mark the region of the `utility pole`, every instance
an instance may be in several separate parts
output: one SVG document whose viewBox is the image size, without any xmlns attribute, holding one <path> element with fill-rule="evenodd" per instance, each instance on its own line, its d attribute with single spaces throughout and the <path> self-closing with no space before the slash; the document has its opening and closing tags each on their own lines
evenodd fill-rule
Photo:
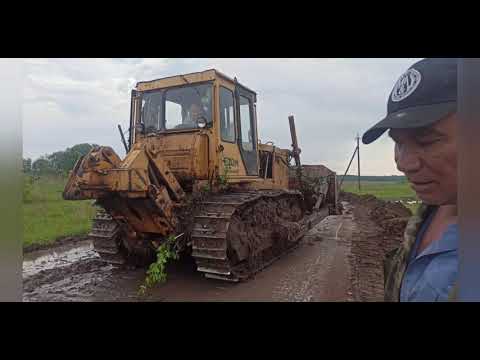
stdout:
<svg viewBox="0 0 480 360">
<path fill-rule="evenodd" d="M 348 165 L 346 170 L 341 180 L 339 185 L 339 189 L 341 189 L 344 179 L 348 172 L 352 162 L 353 162 L 354 159 L 358 148 L 355 148 L 355 150 L 350 160 L 349 165 Z"/>
<path fill-rule="evenodd" d="M 360 165 L 359 142 L 360 138 L 357 132 L 357 137 L 355 138 L 357 142 L 354 152 L 351 158 L 344 175 L 343 176 L 341 180 L 339 185 L 339 189 L 341 189 L 343 182 L 344 179 L 347 174 L 354 159 L 357 154 L 358 172 L 358 190 L 361 191 L 360 174 Z"/>
<path fill-rule="evenodd" d="M 357 138 L 356 136 L 357 143 L 357 147 L 356 152 L 357 150 L 358 169 L 358 187 L 359 193 L 361 190 L 360 173 L 360 153 L 359 142 L 360 138 L 357 132 Z"/>
</svg>

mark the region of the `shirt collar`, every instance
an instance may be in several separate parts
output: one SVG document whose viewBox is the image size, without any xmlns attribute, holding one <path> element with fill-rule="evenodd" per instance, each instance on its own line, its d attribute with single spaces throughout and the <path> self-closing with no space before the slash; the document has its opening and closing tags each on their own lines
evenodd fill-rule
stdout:
<svg viewBox="0 0 480 360">
<path fill-rule="evenodd" d="M 457 250 L 458 248 L 458 224 L 450 224 L 442 235 L 440 239 L 432 242 L 417 258 L 424 256 L 450 251 Z"/>
</svg>

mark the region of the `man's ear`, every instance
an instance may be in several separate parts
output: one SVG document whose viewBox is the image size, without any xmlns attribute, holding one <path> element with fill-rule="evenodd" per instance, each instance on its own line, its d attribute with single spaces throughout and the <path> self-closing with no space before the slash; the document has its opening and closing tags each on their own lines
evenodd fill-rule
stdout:
<svg viewBox="0 0 480 360">
<path fill-rule="evenodd" d="M 394 148 L 394 159 L 397 164 L 398 162 L 399 152 L 398 145 L 399 144 L 395 143 Z"/>
</svg>

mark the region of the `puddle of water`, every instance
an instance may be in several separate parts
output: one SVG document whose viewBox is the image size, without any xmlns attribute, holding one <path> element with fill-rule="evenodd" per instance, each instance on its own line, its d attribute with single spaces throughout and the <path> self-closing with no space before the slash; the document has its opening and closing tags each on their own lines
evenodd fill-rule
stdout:
<svg viewBox="0 0 480 360">
<path fill-rule="evenodd" d="M 24 255 L 23 268 L 23 277 L 26 278 L 34 275 L 44 270 L 49 270 L 57 268 L 69 266 L 76 262 L 91 259 L 98 258 L 99 256 L 93 248 L 93 243 L 89 240 L 73 244 L 60 246 L 53 249 L 43 250 L 26 254 Z"/>
<path fill-rule="evenodd" d="M 306 239 L 314 240 L 319 241 L 329 239 L 335 239 L 337 236 L 339 227 L 344 219 L 349 217 L 346 215 L 330 215 L 325 218 L 317 225 L 312 229 L 309 232 L 306 236 Z"/>
<path fill-rule="evenodd" d="M 405 204 L 405 203 L 410 205 L 417 204 L 421 201 L 415 200 L 407 200 L 409 201 L 401 200 L 397 200 L 393 202 L 398 203 Z"/>
</svg>

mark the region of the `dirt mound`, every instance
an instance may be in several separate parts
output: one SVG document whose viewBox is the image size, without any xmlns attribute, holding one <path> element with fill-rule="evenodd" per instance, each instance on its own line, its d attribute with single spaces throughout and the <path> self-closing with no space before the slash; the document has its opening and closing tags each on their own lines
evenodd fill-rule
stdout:
<svg viewBox="0 0 480 360">
<path fill-rule="evenodd" d="M 353 235 L 351 241 L 351 255 L 349 259 L 352 270 L 352 283 L 354 299 L 358 301 L 383 301 L 384 295 L 384 288 L 383 263 L 386 253 L 396 248 L 401 244 L 405 227 L 409 218 L 412 214 L 410 210 L 401 204 L 392 202 L 383 201 L 371 195 L 358 195 L 350 193 L 340 192 L 340 200 L 345 201 L 352 205 L 357 230 Z"/>
<path fill-rule="evenodd" d="M 385 235 L 402 236 L 407 222 L 412 215 L 410 210 L 400 203 L 390 202 L 381 200 L 372 195 L 358 195 L 350 193 L 340 192 L 340 199 L 343 201 L 347 201 L 356 207 L 360 207 L 365 211 L 360 215 L 367 216 L 385 231 Z"/>
</svg>

